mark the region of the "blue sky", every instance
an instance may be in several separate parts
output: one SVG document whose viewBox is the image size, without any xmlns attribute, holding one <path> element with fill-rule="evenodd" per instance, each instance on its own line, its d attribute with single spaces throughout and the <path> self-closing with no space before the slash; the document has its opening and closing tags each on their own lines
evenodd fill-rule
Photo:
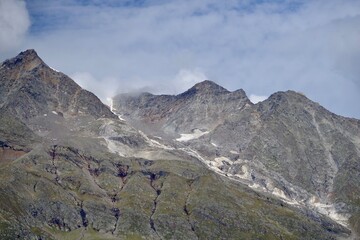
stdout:
<svg viewBox="0 0 360 240">
<path fill-rule="evenodd" d="M 83 87 L 94 92 L 103 100 L 120 92 L 143 90 L 159 93 L 175 94 L 185 90 L 197 82 L 209 79 L 231 90 L 243 88 L 253 100 L 260 100 L 277 91 L 292 89 L 300 92 L 334 112 L 341 115 L 360 118 L 360 7 L 360 0 L 308 0 L 296 1 L 284 0 L 244 1 L 232 0 L 225 1 L 211 0 L 200 0 L 196 1 L 180 0 L 105 1 L 95 0 L 86 1 L 74 0 L 53 1 L 45 0 L 0 0 L 0 61 L 13 56 L 26 48 L 34 48 L 49 65 L 65 73 L 74 79 Z"/>
</svg>

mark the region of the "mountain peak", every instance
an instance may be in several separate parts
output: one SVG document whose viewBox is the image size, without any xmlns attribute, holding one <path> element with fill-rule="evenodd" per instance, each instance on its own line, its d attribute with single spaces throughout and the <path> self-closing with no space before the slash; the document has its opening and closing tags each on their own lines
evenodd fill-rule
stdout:
<svg viewBox="0 0 360 240">
<path fill-rule="evenodd" d="M 198 93 L 203 94 L 210 94 L 229 93 L 229 91 L 214 82 L 209 80 L 206 80 L 196 84 L 191 88 L 185 92 L 179 95 L 185 96 L 183 95 L 193 95 Z"/>
<path fill-rule="evenodd" d="M 201 91 L 214 90 L 220 90 L 229 92 L 227 90 L 221 86 L 210 80 L 205 80 L 203 81 L 198 83 L 193 86 L 193 88 L 194 88 Z"/>
<path fill-rule="evenodd" d="M 29 49 L 27 50 L 22 52 L 15 57 L 4 61 L 3 66 L 5 66 L 9 68 L 13 68 L 21 66 L 26 71 L 30 71 L 35 68 L 42 64 L 44 64 L 43 60 L 38 56 L 37 52 L 33 49 Z"/>
<path fill-rule="evenodd" d="M 25 56 L 29 56 L 38 57 L 38 56 L 37 52 L 33 49 L 28 49 L 24 51 L 19 54 L 20 57 L 20 55 Z"/>
<path fill-rule="evenodd" d="M 29 49 L 19 54 L 15 57 L 7 60 L 1 65 L 0 72 L 1 81 L 0 92 L 0 106 L 4 106 L 12 112 L 16 116 L 23 120 L 25 120 L 51 112 L 59 112 L 68 116 L 73 116 L 88 115 L 96 117 L 103 117 L 116 118 L 116 116 L 93 94 L 83 89 L 70 78 L 64 74 L 52 70 L 38 55 L 35 50 Z"/>
<path fill-rule="evenodd" d="M 311 100 L 306 97 L 303 93 L 294 91 L 292 90 L 288 90 L 286 91 L 280 91 L 272 94 L 268 99 L 272 102 L 280 102 L 285 101 L 290 99 L 291 100 L 298 103 L 307 103 L 312 102 Z"/>
</svg>

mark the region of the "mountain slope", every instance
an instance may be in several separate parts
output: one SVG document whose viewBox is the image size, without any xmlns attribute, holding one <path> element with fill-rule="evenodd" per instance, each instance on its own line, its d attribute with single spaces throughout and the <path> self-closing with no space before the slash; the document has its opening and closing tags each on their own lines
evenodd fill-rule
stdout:
<svg viewBox="0 0 360 240">
<path fill-rule="evenodd" d="M 242 100 L 222 97 L 237 93 L 241 90 L 232 93 L 207 81 L 196 85 L 185 93 L 175 96 L 166 96 L 174 99 L 178 102 L 186 102 L 178 111 L 164 111 L 163 101 L 156 101 L 163 96 L 151 96 L 153 101 L 138 101 L 144 96 L 134 97 L 130 101 L 124 96 L 115 97 L 114 107 L 118 112 L 133 123 L 133 119 L 140 119 L 141 124 L 137 123 L 137 127 L 152 128 L 153 123 L 148 121 L 147 115 L 157 110 L 157 115 L 166 115 L 165 119 L 153 134 L 155 136 L 163 136 L 168 130 L 167 125 L 175 119 L 179 119 L 177 112 L 181 112 L 180 119 L 185 118 L 187 127 L 172 129 L 174 144 L 180 146 L 187 146 L 199 154 L 211 169 L 243 182 L 253 188 L 276 195 L 287 202 L 312 209 L 328 216 L 342 224 L 359 230 L 359 218 L 360 206 L 359 202 L 360 190 L 360 121 L 335 115 L 301 94 L 291 91 L 275 93 L 266 100 L 255 105 L 248 102 L 244 92 Z M 204 104 L 197 112 L 198 106 L 197 100 L 187 101 L 189 93 L 196 89 L 201 92 L 204 86 Z M 167 109 L 178 107 L 174 100 L 165 104 Z M 205 130 L 200 134 L 194 129 L 201 129 L 202 122 L 205 122 Z M 208 86 L 221 89 L 219 92 L 206 90 Z M 202 109 L 207 109 L 211 116 L 220 116 L 207 118 Z M 206 118 L 208 122 L 202 120 L 202 116 Z"/>
<path fill-rule="evenodd" d="M 311 209 L 290 204 L 280 198 L 260 189 L 254 189 L 241 179 L 231 177 L 229 171 L 209 167 L 205 154 L 211 155 L 212 139 L 201 142 L 228 125 L 233 112 L 250 112 L 258 106 L 251 104 L 242 90 L 232 93 L 208 81 L 198 85 L 183 95 L 158 97 L 147 94 L 141 99 L 132 98 L 128 101 L 135 107 L 140 102 L 146 105 L 135 111 L 128 111 L 126 118 L 136 113 L 143 127 L 150 126 L 153 133 L 163 133 L 163 139 L 147 135 L 132 126 L 133 122 L 121 120 L 92 94 L 83 90 L 68 77 L 49 68 L 33 50 L 29 50 L 1 64 L 0 73 L 1 99 L 0 114 L 0 239 L 333 239 L 350 236 L 350 231 L 327 216 Z M 207 132 L 198 139 L 174 141 L 164 139 L 176 138 L 192 128 Z M 201 115 L 189 118 L 186 114 L 188 110 L 195 114 L 198 108 Z M 225 150 L 229 141 L 223 143 Z"/>
</svg>

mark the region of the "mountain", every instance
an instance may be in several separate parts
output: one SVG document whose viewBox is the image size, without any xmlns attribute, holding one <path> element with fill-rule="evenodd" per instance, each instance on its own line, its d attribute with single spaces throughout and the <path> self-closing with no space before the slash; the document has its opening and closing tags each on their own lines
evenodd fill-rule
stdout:
<svg viewBox="0 0 360 240">
<path fill-rule="evenodd" d="M 0 105 L 2 109 L 7 109 L 22 120 L 25 120 L 43 114 L 47 114 L 54 111 L 61 115 L 70 115 L 72 116 L 85 114 L 94 116 L 95 118 L 102 117 L 116 117 L 95 95 L 83 89 L 67 76 L 64 74 L 52 69 L 42 61 L 34 50 L 28 50 L 21 53 L 16 57 L 3 62 L 0 67 Z"/>
<path fill-rule="evenodd" d="M 295 92 L 278 93 L 261 103 L 253 105 L 242 90 L 231 92 L 210 81 L 199 83 L 184 93 L 176 96 L 165 95 L 159 96 L 146 93 L 136 95 L 128 94 L 114 97 L 114 105 L 111 109 L 103 104 L 95 95 L 81 88 L 69 77 L 52 69 L 41 60 L 34 50 L 28 50 L 0 65 L 0 239 L 320 239 L 355 238 L 359 220 L 358 201 L 358 140 L 359 120 L 338 117 Z M 328 185 L 324 184 L 323 179 L 328 179 Z M 331 155 L 333 162 L 325 157 Z"/>
<path fill-rule="evenodd" d="M 125 94 L 119 95 L 114 98 L 114 106 L 121 115 L 130 120 L 135 125 L 142 125 L 143 122 L 146 126 L 142 130 L 147 133 L 154 132 L 160 136 L 165 137 L 166 135 L 175 136 L 184 132 L 190 132 L 194 129 L 201 129 L 202 132 L 212 130 L 223 121 L 224 116 L 232 114 L 233 112 L 253 104 L 250 101 L 243 90 L 239 90 L 234 92 L 230 92 L 211 81 L 204 81 L 196 85 L 185 92 L 176 96 L 166 95 L 161 95 L 157 96 L 149 93 L 143 93 L 139 95 Z"/>
<path fill-rule="evenodd" d="M 115 110 L 130 122 L 155 136 L 165 136 L 173 140 L 177 146 L 187 146 L 197 153 L 209 167 L 219 173 L 240 181 L 255 189 L 274 194 L 289 203 L 309 208 L 325 214 L 344 225 L 350 225 L 359 231 L 360 161 L 360 121 L 335 115 L 307 98 L 302 94 L 291 91 L 275 93 L 266 100 L 257 104 L 251 104 L 243 90 L 231 92 L 208 80 L 197 84 L 184 93 L 174 96 L 156 96 L 148 94 L 133 96 L 126 94 L 115 97 L 114 106 Z M 151 119 L 153 115 L 161 117 Z"/>
</svg>

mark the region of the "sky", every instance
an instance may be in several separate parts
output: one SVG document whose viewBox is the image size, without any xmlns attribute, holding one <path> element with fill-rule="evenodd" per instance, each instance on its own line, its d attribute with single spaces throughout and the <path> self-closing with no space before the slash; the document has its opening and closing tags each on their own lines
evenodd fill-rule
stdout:
<svg viewBox="0 0 360 240">
<path fill-rule="evenodd" d="M 317 102 L 336 114 L 360 119 L 360 0 L 354 0 L 165 0 L 52 0 L 0 0 L 0 61 L 16 56 L 19 52 L 28 49 L 35 49 L 40 57 L 50 66 L 68 75 L 84 88 L 93 92 L 103 101 L 121 92 L 138 91 L 146 91 L 154 93 L 175 94 L 185 91 L 196 83 L 208 79 L 213 81 L 232 91 L 242 88 L 253 102 L 262 101 L 276 91 L 294 90 L 302 93 L 312 100 Z"/>
</svg>

